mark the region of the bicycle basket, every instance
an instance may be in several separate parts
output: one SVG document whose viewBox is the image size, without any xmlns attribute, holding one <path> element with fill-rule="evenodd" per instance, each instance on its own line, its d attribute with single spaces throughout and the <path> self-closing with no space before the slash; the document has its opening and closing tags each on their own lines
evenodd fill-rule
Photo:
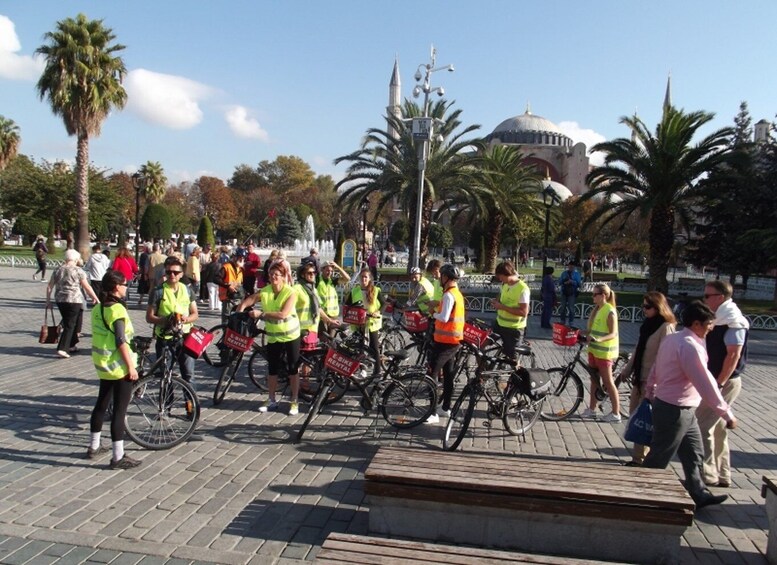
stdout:
<svg viewBox="0 0 777 565">
<path fill-rule="evenodd" d="M 348 306 L 344 305 L 343 308 L 343 321 L 348 324 L 359 325 L 364 325 L 367 317 L 367 311 L 365 308 Z"/>
<path fill-rule="evenodd" d="M 490 330 L 480 328 L 470 323 L 465 323 L 464 325 L 463 340 L 468 343 L 480 349 L 485 343 L 491 332 Z"/>
<path fill-rule="evenodd" d="M 412 311 L 404 313 L 404 324 L 407 331 L 413 333 L 418 333 L 427 331 L 429 324 L 429 318 L 421 313 Z"/>
<path fill-rule="evenodd" d="M 197 327 L 193 327 L 192 331 L 185 337 L 183 344 L 183 353 L 196 359 L 200 357 L 204 351 L 212 341 L 214 336 L 203 328 Z"/>
<path fill-rule="evenodd" d="M 137 353 L 142 353 L 150 350 L 151 344 L 153 338 L 149 337 L 134 336 L 131 341 L 131 349 Z"/>
<path fill-rule="evenodd" d="M 224 345 L 231 349 L 241 352 L 246 352 L 251 348 L 253 341 L 252 337 L 243 335 L 229 328 L 227 328 L 225 332 L 223 341 Z"/>
<path fill-rule="evenodd" d="M 249 314 L 246 312 L 235 312 L 230 314 L 226 324 L 228 328 L 244 336 L 251 337 L 258 335 L 258 329 L 254 320 L 250 318 Z"/>
<path fill-rule="evenodd" d="M 360 365 L 359 361 L 350 357 L 349 357 L 333 348 L 330 348 L 325 357 L 325 367 L 334 372 L 345 377 L 352 377 L 358 369 Z"/>
<path fill-rule="evenodd" d="M 552 337 L 554 344 L 562 346 L 572 346 L 576 344 L 578 340 L 579 330 L 563 325 L 565 324 L 554 323 Z"/>
</svg>

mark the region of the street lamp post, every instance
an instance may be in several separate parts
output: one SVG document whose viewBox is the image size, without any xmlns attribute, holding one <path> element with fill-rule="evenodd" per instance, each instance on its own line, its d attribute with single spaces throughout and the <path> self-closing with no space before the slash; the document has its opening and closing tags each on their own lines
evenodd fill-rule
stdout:
<svg viewBox="0 0 777 565">
<path fill-rule="evenodd" d="M 542 195 L 543 203 L 546 209 L 545 217 L 544 240 L 542 270 L 542 275 L 543 277 L 547 266 L 547 255 L 549 235 L 549 228 L 550 212 L 553 206 L 560 201 L 558 196 L 552 185 L 548 184 L 542 191 Z"/>
<path fill-rule="evenodd" d="M 147 183 L 147 179 L 141 172 L 137 172 L 132 175 L 132 185 L 136 192 L 135 207 L 135 261 L 137 264 L 139 257 L 139 253 L 140 231 L 139 220 L 140 198 L 141 192 L 144 192 Z"/>
<path fill-rule="evenodd" d="M 365 197 L 361 203 L 362 219 L 362 262 L 366 262 L 367 258 L 366 256 L 367 246 L 366 238 L 367 224 L 367 213 L 369 209 L 369 199 Z"/>
<path fill-rule="evenodd" d="M 447 65 L 440 67 L 435 67 L 436 59 L 436 50 L 432 45 L 431 52 L 431 62 L 427 64 L 420 64 L 414 76 L 417 83 L 423 79 L 423 84 L 417 84 L 413 90 L 413 96 L 417 97 L 424 92 L 423 116 L 419 118 L 414 118 L 412 124 L 413 138 L 421 143 L 418 148 L 419 164 L 419 177 L 415 219 L 415 225 L 413 243 L 413 267 L 419 267 L 420 257 L 421 226 L 426 162 L 428 158 L 429 143 L 432 139 L 435 119 L 428 117 L 429 105 L 429 93 L 436 92 L 441 98 L 445 92 L 443 87 L 431 88 L 431 73 L 441 70 L 455 71 L 453 65 Z M 423 74 L 421 68 L 425 70 Z"/>
</svg>

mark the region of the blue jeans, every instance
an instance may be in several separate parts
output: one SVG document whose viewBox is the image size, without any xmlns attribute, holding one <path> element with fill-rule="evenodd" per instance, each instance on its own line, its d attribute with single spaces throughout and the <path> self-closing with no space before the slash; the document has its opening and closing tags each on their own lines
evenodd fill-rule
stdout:
<svg viewBox="0 0 777 565">
<path fill-rule="evenodd" d="M 574 321 L 576 297 L 573 295 L 569 296 L 561 296 L 560 319 L 562 324 L 572 325 Z"/>
</svg>

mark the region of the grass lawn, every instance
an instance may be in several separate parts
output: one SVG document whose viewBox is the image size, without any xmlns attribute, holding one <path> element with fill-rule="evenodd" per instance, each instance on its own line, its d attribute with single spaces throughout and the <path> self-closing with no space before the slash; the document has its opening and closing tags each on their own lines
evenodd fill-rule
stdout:
<svg viewBox="0 0 777 565">
<path fill-rule="evenodd" d="M 31 248 L 26 246 L 0 246 L 0 255 L 21 257 L 33 259 L 35 258 L 35 254 Z M 65 249 L 63 248 L 54 248 L 51 253 L 49 253 L 48 258 L 55 260 L 63 260 Z"/>
</svg>

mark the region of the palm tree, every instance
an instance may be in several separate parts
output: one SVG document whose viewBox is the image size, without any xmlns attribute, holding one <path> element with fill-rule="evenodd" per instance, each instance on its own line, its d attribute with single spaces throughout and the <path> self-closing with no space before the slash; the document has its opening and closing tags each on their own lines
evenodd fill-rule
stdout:
<svg viewBox="0 0 777 565">
<path fill-rule="evenodd" d="M 666 276 L 675 233 L 675 222 L 688 231 L 692 218 L 692 207 L 697 197 L 696 190 L 698 184 L 711 172 L 727 160 L 729 139 L 733 132 L 733 128 L 723 128 L 712 133 L 693 145 L 692 140 L 699 129 L 713 119 L 714 114 L 701 111 L 687 113 L 668 104 L 654 134 L 650 132 L 645 124 L 637 117 L 623 117 L 619 120 L 632 130 L 632 139 L 622 138 L 597 144 L 590 150 L 606 153 L 604 165 L 594 168 L 585 179 L 591 190 L 580 199 L 584 201 L 601 196 L 605 198 L 600 208 L 590 217 L 589 224 L 603 217 L 603 225 L 617 218 L 622 218 L 624 223 L 634 212 L 649 219 L 649 289 L 668 293 L 668 284 Z"/>
<path fill-rule="evenodd" d="M 0 114 L 0 170 L 1 172 L 17 154 L 18 148 L 20 141 L 19 129 L 13 120 L 6 118 Z"/>
<path fill-rule="evenodd" d="M 345 207 L 346 211 L 356 210 L 366 197 L 376 203 L 376 216 L 387 206 L 398 205 L 409 217 L 413 230 L 418 190 L 419 164 L 418 151 L 421 145 L 414 140 L 408 120 L 422 115 L 421 107 L 410 101 L 405 101 L 401 117 L 387 116 L 388 128 L 384 130 L 374 128 L 368 129 L 360 149 L 350 154 L 335 159 L 335 164 L 350 162 L 345 178 L 338 182 L 336 188 L 345 187 L 337 202 Z M 481 127 L 474 124 L 459 130 L 461 110 L 449 111 L 453 104 L 441 99 L 432 105 L 428 115 L 441 121 L 435 131 L 440 137 L 429 142 L 429 151 L 426 165 L 421 226 L 420 256 L 424 259 L 427 253 L 429 228 L 435 203 L 469 189 L 475 169 L 471 165 L 475 153 L 471 149 L 478 144 L 478 140 L 464 138 Z M 391 129 L 398 133 L 396 138 L 390 134 Z M 408 264 L 413 265 L 413 256 Z"/>
<path fill-rule="evenodd" d="M 128 97 L 121 83 L 126 71 L 124 61 L 114 54 L 124 49 L 123 45 L 110 43 L 116 38 L 111 29 L 104 27 L 102 20 L 88 20 L 84 14 L 79 14 L 75 19 L 69 18 L 57 22 L 55 31 L 48 32 L 43 36 L 46 43 L 37 49 L 36 53 L 45 56 L 46 65 L 36 87 L 41 99 L 47 98 L 54 114 L 62 117 L 68 135 L 77 136 L 76 173 L 76 208 L 78 225 L 77 248 L 86 257 L 89 252 L 89 189 L 88 185 L 89 141 L 90 136 L 99 136 L 102 123 L 113 108 L 123 109 Z"/>
<path fill-rule="evenodd" d="M 471 202 L 463 208 L 467 210 L 471 223 L 480 225 L 485 238 L 483 262 L 483 272 L 493 272 L 502 242 L 504 226 L 517 225 L 523 217 L 541 215 L 542 202 L 537 198 L 542 189 L 539 175 L 534 166 L 525 164 L 525 157 L 517 147 L 499 144 L 489 147 L 476 158 L 475 163 L 478 169 L 475 186 L 463 196 Z"/>
<path fill-rule="evenodd" d="M 159 203 L 166 193 L 168 180 L 165 175 L 161 163 L 149 161 L 141 166 L 139 171 L 147 180 L 144 197 L 148 201 L 154 203 Z"/>
</svg>

